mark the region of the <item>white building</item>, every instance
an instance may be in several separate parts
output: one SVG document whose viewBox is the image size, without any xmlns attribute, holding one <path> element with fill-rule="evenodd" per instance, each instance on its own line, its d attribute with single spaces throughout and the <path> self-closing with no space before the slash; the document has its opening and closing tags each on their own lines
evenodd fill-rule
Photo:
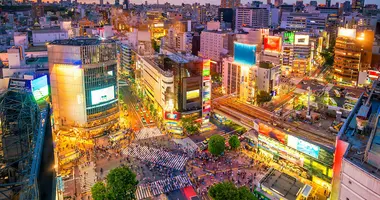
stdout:
<svg viewBox="0 0 380 200">
<path fill-rule="evenodd" d="M 17 46 L 21 46 L 25 49 L 27 49 L 29 45 L 28 37 L 27 33 L 21 32 L 15 32 L 14 35 L 14 45 Z"/>
<path fill-rule="evenodd" d="M 221 55 L 223 55 L 227 53 L 227 49 L 226 48 L 228 44 L 227 43 L 228 41 L 226 36 L 227 32 L 223 31 L 202 31 L 200 37 L 201 42 L 200 49 L 200 56 L 203 58 L 207 58 L 217 62 L 221 61 Z"/>
<path fill-rule="evenodd" d="M 54 29 L 42 29 L 40 30 L 33 30 L 32 32 L 33 46 L 42 46 L 47 44 L 45 43 L 51 42 L 55 40 L 60 40 L 67 39 L 69 38 L 68 33 L 66 30 Z"/>
<path fill-rule="evenodd" d="M 287 30 L 295 30 L 318 33 L 319 31 L 324 30 L 327 22 L 327 14 L 313 13 L 290 12 L 289 12 L 283 12 L 282 14 L 281 23 L 280 27 Z"/>
</svg>

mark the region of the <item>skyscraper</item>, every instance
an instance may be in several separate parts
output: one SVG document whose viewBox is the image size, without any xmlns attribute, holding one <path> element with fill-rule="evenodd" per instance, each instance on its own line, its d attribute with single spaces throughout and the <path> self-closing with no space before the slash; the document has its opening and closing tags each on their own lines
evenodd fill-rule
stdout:
<svg viewBox="0 0 380 200">
<path fill-rule="evenodd" d="M 119 0 L 115 0 L 115 6 L 119 6 L 120 5 Z"/>
<path fill-rule="evenodd" d="M 274 3 L 275 6 L 277 7 L 283 4 L 283 0 L 275 0 Z"/>
<path fill-rule="evenodd" d="M 331 0 L 326 0 L 326 7 L 331 7 Z"/>
<path fill-rule="evenodd" d="M 240 0 L 221 0 L 221 6 L 219 7 L 224 8 L 232 8 L 239 7 L 240 5 Z"/>
<path fill-rule="evenodd" d="M 352 9 L 353 11 L 362 12 L 364 6 L 365 0 L 352 0 Z"/>
<path fill-rule="evenodd" d="M 317 7 L 318 6 L 318 2 L 313 0 L 314 1 L 310 1 L 310 5 L 313 6 Z"/>
<path fill-rule="evenodd" d="M 125 10 L 129 10 L 129 0 L 124 0 L 123 3 L 123 9 Z"/>
</svg>

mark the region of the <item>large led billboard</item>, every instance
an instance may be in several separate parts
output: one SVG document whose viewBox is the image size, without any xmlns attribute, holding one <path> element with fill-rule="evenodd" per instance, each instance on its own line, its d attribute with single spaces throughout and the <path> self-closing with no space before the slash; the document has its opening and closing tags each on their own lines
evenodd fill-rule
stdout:
<svg viewBox="0 0 380 200">
<path fill-rule="evenodd" d="M 284 43 L 289 44 L 294 44 L 295 33 L 293 32 L 287 31 L 289 32 L 284 32 L 283 38 L 284 42 Z"/>
<path fill-rule="evenodd" d="M 320 147 L 305 141 L 291 135 L 288 135 L 288 137 L 287 146 L 291 147 L 297 150 L 315 158 L 318 159 L 319 151 L 320 151 Z"/>
<path fill-rule="evenodd" d="M 110 86 L 110 87 L 100 89 L 91 91 L 91 104 L 94 105 L 105 102 L 115 99 L 115 88 L 114 86 Z"/>
<path fill-rule="evenodd" d="M 200 97 L 200 94 L 199 89 L 197 89 L 195 90 L 187 91 L 186 94 L 186 99 L 188 100 L 195 99 Z"/>
<path fill-rule="evenodd" d="M 309 35 L 295 35 L 294 38 L 294 44 L 299 45 L 309 45 Z"/>
<path fill-rule="evenodd" d="M 287 134 L 278 129 L 272 127 L 262 123 L 259 123 L 258 132 L 263 135 L 267 137 L 271 138 L 282 143 L 282 144 L 286 144 L 286 136 Z"/>
<path fill-rule="evenodd" d="M 267 51 L 280 52 L 281 50 L 281 38 L 277 36 L 266 36 L 264 39 L 264 50 Z"/>
<path fill-rule="evenodd" d="M 256 45 L 246 44 L 235 42 L 234 45 L 234 62 L 244 65 L 246 65 L 251 66 L 256 64 Z"/>
<path fill-rule="evenodd" d="M 343 37 L 348 37 L 354 39 L 356 38 L 356 29 L 355 29 L 339 28 L 338 31 L 338 36 Z"/>
<path fill-rule="evenodd" d="M 48 84 L 47 75 L 45 75 L 43 76 L 38 78 L 31 81 L 31 86 L 33 95 L 36 101 L 37 101 L 49 95 L 49 91 Z"/>
</svg>

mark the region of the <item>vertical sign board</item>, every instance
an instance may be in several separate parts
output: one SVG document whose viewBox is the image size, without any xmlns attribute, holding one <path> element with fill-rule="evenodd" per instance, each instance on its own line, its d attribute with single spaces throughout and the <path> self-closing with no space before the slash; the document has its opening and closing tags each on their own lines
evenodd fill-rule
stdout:
<svg viewBox="0 0 380 200">
<path fill-rule="evenodd" d="M 202 119 L 201 130 L 202 132 L 208 130 L 210 127 L 210 122 L 209 124 L 210 119 L 211 103 L 211 81 L 210 64 L 210 60 L 205 60 L 203 61 L 202 78 Z"/>
</svg>

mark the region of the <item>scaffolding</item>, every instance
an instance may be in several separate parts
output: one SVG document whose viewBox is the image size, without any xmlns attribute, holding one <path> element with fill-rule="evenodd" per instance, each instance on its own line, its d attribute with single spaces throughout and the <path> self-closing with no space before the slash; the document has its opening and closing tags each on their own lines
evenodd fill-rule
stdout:
<svg viewBox="0 0 380 200">
<path fill-rule="evenodd" d="M 0 199 L 39 199 L 37 179 L 41 158 L 45 129 L 45 121 L 48 115 L 48 106 L 38 106 L 30 89 L 16 88 L 9 88 L 0 98 L 1 141 L 0 154 Z"/>
</svg>

